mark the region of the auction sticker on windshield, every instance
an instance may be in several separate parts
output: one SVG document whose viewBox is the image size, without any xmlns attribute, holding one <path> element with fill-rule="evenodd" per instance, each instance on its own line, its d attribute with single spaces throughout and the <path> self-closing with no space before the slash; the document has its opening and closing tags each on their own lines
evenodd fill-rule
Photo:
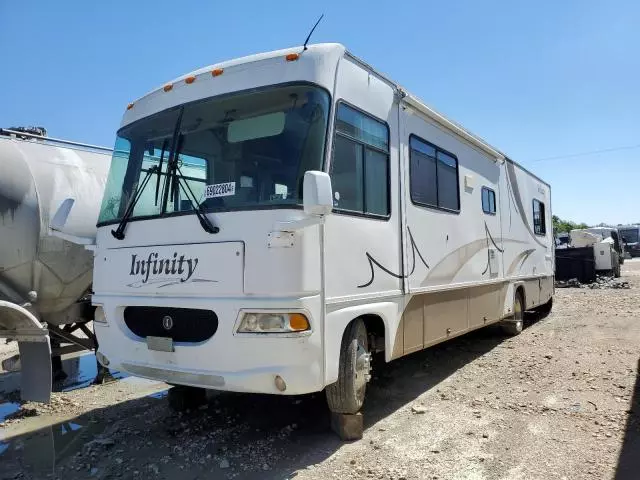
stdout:
<svg viewBox="0 0 640 480">
<path fill-rule="evenodd" d="M 206 186 L 205 195 L 205 199 L 212 198 L 228 196 L 235 196 L 236 182 L 227 182 L 229 183 L 224 183 L 209 185 Z"/>
</svg>

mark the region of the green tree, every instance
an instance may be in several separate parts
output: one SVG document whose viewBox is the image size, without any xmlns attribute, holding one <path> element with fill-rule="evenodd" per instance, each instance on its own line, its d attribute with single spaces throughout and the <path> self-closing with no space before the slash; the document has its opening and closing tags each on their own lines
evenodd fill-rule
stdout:
<svg viewBox="0 0 640 480">
<path fill-rule="evenodd" d="M 559 218 L 556 214 L 552 216 L 553 228 L 555 233 L 566 233 L 574 229 L 581 229 L 588 228 L 588 225 L 584 223 L 577 223 Z"/>
</svg>

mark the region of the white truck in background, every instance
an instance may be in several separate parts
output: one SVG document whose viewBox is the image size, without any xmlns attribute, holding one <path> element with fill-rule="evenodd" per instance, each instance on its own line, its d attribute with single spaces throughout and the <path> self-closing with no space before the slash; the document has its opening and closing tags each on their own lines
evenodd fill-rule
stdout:
<svg viewBox="0 0 640 480">
<path fill-rule="evenodd" d="M 19 365 L 21 373 L 21 393 L 23 399 L 47 402 L 50 397 L 53 375 L 61 373 L 60 355 L 86 349 L 95 349 L 95 337 L 86 324 L 93 319 L 93 309 L 90 298 L 94 255 L 84 247 L 68 240 L 68 236 L 95 236 L 97 219 L 113 150 L 100 147 L 46 137 L 45 129 L 0 129 L 0 339 L 18 341 L 19 355 L 3 361 L 3 370 L 12 370 Z M 56 226 L 55 212 L 68 197 L 74 198 L 73 212 L 65 217 L 65 229 L 55 232 L 50 228 Z M 66 202 L 63 211 L 73 205 Z"/>
</svg>

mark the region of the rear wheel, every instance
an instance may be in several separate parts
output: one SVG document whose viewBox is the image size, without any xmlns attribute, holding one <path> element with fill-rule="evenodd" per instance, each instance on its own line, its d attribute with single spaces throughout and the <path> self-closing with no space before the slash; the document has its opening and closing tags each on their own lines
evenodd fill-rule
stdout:
<svg viewBox="0 0 640 480">
<path fill-rule="evenodd" d="M 502 326 L 504 332 L 509 335 L 513 336 L 517 335 L 521 333 L 523 329 L 524 309 L 524 303 L 521 292 L 517 291 L 514 298 L 513 315 L 510 319 L 504 322 Z"/>
<path fill-rule="evenodd" d="M 370 379 L 371 363 L 371 355 L 369 350 L 366 327 L 362 319 L 355 319 L 347 328 L 343 337 L 340 355 L 339 372 L 337 382 L 326 387 L 326 394 L 329 407 L 333 413 L 354 414 L 360 410 L 364 402 L 367 383 Z"/>
</svg>

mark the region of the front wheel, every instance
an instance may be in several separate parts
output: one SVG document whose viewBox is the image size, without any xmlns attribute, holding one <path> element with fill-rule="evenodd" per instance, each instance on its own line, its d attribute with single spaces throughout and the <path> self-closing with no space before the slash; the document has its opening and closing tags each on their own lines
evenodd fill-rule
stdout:
<svg viewBox="0 0 640 480">
<path fill-rule="evenodd" d="M 366 390 L 366 385 L 371 377 L 371 355 L 369 350 L 366 327 L 362 319 L 355 319 L 347 328 L 343 337 L 340 355 L 338 379 L 336 383 L 326 387 L 326 396 L 330 410 L 335 413 L 356 414 L 363 406 Z"/>
</svg>

